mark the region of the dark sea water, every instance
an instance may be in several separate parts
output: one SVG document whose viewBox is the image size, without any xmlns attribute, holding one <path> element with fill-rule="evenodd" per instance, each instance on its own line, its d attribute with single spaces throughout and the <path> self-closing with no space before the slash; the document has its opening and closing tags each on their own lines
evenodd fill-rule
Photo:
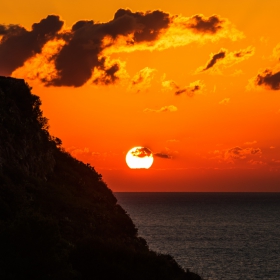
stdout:
<svg viewBox="0 0 280 280">
<path fill-rule="evenodd" d="M 171 254 L 184 269 L 188 268 L 208 280 L 217 279 L 271 279 L 280 280 L 280 193 L 115 193 L 119 203 L 128 213 L 139 230 L 139 235 L 146 239 L 151 249 L 158 252 Z"/>
</svg>

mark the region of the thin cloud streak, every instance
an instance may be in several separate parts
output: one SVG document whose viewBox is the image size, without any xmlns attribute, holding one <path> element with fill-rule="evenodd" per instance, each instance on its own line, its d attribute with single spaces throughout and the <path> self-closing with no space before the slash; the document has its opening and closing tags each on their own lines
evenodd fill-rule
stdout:
<svg viewBox="0 0 280 280">
<path fill-rule="evenodd" d="M 159 109 L 158 110 L 154 109 L 147 108 L 143 110 L 143 112 L 148 113 L 156 113 L 171 112 L 176 112 L 178 110 L 176 106 L 172 105 L 168 105 L 170 106 L 165 106 Z"/>
<path fill-rule="evenodd" d="M 172 159 L 172 156 L 168 154 L 164 153 L 154 153 L 153 156 L 155 157 L 159 157 L 165 159 Z"/>
<path fill-rule="evenodd" d="M 186 95 L 190 97 L 194 97 L 195 94 L 200 93 L 201 93 L 203 89 L 205 86 L 203 82 L 199 80 L 196 81 L 191 83 L 187 86 L 184 88 L 179 89 L 175 91 L 175 95 L 180 95 L 184 93 L 186 93 Z"/>
</svg>

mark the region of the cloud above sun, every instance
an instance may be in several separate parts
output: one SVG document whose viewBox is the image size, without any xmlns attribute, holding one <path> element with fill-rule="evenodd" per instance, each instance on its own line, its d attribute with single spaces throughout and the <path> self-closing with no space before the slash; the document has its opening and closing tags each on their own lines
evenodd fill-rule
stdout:
<svg viewBox="0 0 280 280">
<path fill-rule="evenodd" d="M 11 75 L 17 73 L 30 79 L 37 79 L 47 86 L 68 86 L 79 87 L 88 82 L 105 85 L 114 84 L 126 75 L 123 62 L 111 58 L 111 54 L 144 50 L 162 50 L 187 45 L 193 42 L 204 43 L 208 41 L 212 42 L 223 38 L 227 38 L 233 41 L 244 37 L 243 33 L 237 30 L 228 20 L 217 15 L 206 17 L 202 15 L 196 15 L 189 17 L 184 17 L 180 15 L 173 15 L 162 11 L 134 12 L 128 9 L 119 9 L 115 14 L 112 20 L 102 23 L 96 23 L 92 20 L 81 20 L 77 22 L 69 29 L 64 28 L 64 23 L 57 15 L 50 15 L 38 23 L 34 23 L 30 31 L 19 25 L 0 25 L 0 58 L 1 62 L 0 75 Z M 137 79 L 132 79 L 136 83 L 141 82 L 141 76 Z"/>
</svg>

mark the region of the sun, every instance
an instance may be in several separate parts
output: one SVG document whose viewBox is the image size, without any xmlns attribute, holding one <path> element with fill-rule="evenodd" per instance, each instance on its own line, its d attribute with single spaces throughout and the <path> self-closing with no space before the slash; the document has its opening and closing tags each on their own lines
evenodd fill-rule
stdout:
<svg viewBox="0 0 280 280">
<path fill-rule="evenodd" d="M 139 147 L 135 147 L 128 151 L 127 155 L 126 156 L 126 162 L 129 167 L 129 168 L 134 169 L 142 169 L 140 168 L 148 169 L 152 166 L 153 162 L 153 156 L 152 151 L 145 147 L 137 146 Z"/>
</svg>

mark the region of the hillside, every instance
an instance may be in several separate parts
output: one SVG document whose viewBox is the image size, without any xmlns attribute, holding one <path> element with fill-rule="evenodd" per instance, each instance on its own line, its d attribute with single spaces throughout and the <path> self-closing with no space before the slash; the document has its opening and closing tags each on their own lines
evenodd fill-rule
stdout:
<svg viewBox="0 0 280 280">
<path fill-rule="evenodd" d="M 145 240 L 137 235 L 137 229 L 130 218 L 117 202 L 115 197 L 94 168 L 75 159 L 63 150 L 61 140 L 50 135 L 48 131 L 48 124 L 40 109 L 41 102 L 38 96 L 32 94 L 31 89 L 24 80 L 4 77 L 0 77 L 0 279 L 95 279 L 100 280 L 119 279 L 123 280 L 176 279 L 201 279 L 197 275 L 181 269 L 171 256 L 159 254 L 150 250 Z"/>
</svg>

